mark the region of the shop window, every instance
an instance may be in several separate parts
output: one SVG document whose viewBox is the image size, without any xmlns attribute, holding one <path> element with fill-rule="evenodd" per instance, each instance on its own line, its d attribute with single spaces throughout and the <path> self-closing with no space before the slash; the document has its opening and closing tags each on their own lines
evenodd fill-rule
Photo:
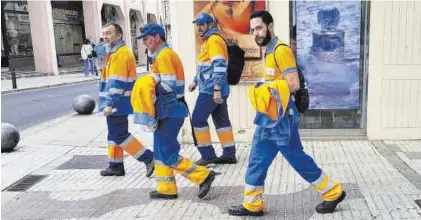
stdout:
<svg viewBox="0 0 421 220">
<path fill-rule="evenodd" d="M 363 1 L 292 1 L 291 6 L 291 29 L 292 37 L 296 40 L 291 42 L 291 46 L 296 46 L 297 63 L 306 78 L 310 95 L 310 110 L 301 116 L 300 127 L 306 129 L 340 129 L 344 128 L 355 129 L 364 129 L 366 124 L 365 117 L 366 113 L 367 57 L 368 52 L 366 38 L 368 30 L 368 10 L 369 2 Z"/>
<path fill-rule="evenodd" d="M 80 54 L 80 50 L 83 40 L 84 36 L 83 7 L 81 1 L 52 1 L 51 4 L 52 8 L 52 12 L 54 31 L 55 40 L 56 52 L 59 56 L 63 56 L 76 55 Z"/>
<path fill-rule="evenodd" d="M 29 18 L 28 9 L 28 5 L 27 1 L 1 1 L 2 11 L 2 30 L 2 35 L 5 40 L 5 49 L 9 57 L 33 56 L 33 51 L 31 34 Z"/>
</svg>

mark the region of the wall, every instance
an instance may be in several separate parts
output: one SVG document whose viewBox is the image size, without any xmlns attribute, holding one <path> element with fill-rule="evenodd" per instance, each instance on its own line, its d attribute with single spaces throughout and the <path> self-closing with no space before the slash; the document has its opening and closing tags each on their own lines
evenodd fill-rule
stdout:
<svg viewBox="0 0 421 220">
<path fill-rule="evenodd" d="M 421 1 L 371 1 L 369 68 L 367 119 L 367 134 L 369 139 L 421 139 Z"/>
</svg>

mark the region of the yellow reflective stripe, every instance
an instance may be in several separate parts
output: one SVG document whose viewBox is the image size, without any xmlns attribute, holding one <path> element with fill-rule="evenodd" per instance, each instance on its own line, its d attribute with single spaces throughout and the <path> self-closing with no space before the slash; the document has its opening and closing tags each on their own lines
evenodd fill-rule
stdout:
<svg viewBox="0 0 421 220">
<path fill-rule="evenodd" d="M 245 184 L 245 190 L 248 191 L 260 190 L 262 191 L 264 190 L 264 186 L 255 186 L 247 184 Z"/>
<path fill-rule="evenodd" d="M 231 147 L 235 145 L 235 142 L 231 142 L 222 144 L 220 145 L 224 148 L 229 147 Z"/>
<path fill-rule="evenodd" d="M 251 202 L 262 201 L 263 199 L 263 198 L 262 194 L 258 194 L 260 195 L 252 196 L 244 196 L 243 202 L 244 201 L 245 202 L 253 203 Z"/>
<path fill-rule="evenodd" d="M 178 167 L 179 166 L 183 159 L 183 157 L 179 155 L 175 164 L 174 164 L 170 167 Z"/>
<path fill-rule="evenodd" d="M 194 131 L 205 131 L 209 130 L 209 127 L 201 127 L 203 128 L 194 127 Z"/>
<path fill-rule="evenodd" d="M 165 166 L 165 165 L 162 161 L 158 160 L 154 160 L 154 164 L 157 165 L 161 165 Z"/>
<path fill-rule="evenodd" d="M 330 177 L 326 175 L 323 181 L 318 185 L 314 186 L 314 188 L 318 191 L 320 191 L 326 188 L 326 187 L 329 183 L 329 181 Z"/>
<path fill-rule="evenodd" d="M 108 82 L 108 80 L 117 80 L 125 82 L 133 82 L 138 78 L 136 77 L 126 77 L 120 76 L 116 74 L 110 74 L 108 78 L 108 79 L 105 80 L 105 82 Z M 103 80 L 102 82 L 104 82 Z"/>
<path fill-rule="evenodd" d="M 171 177 L 155 177 L 156 180 L 160 182 L 173 182 L 175 181 L 175 177 L 173 176 Z"/>
<path fill-rule="evenodd" d="M 215 130 L 218 132 L 227 131 L 232 131 L 232 127 L 230 126 L 228 127 L 223 127 Z"/>
<path fill-rule="evenodd" d="M 177 80 L 176 82 L 176 86 L 181 86 L 185 85 L 185 81 L 183 80 Z"/>
<path fill-rule="evenodd" d="M 134 136 L 130 135 L 124 142 L 119 145 L 124 148 L 128 146 L 127 145 L 134 139 Z"/>
<path fill-rule="evenodd" d="M 161 73 L 160 76 L 161 77 L 161 81 L 169 81 L 167 80 L 172 81 L 176 81 L 176 75 L 173 73 Z"/>
<path fill-rule="evenodd" d="M 214 67 L 214 72 L 226 72 L 227 70 L 227 68 L 225 67 Z"/>
<path fill-rule="evenodd" d="M 196 170 L 197 166 L 195 163 L 193 163 L 190 169 L 189 169 L 182 174 L 183 176 L 187 177 Z"/>
<path fill-rule="evenodd" d="M 316 181 L 311 182 L 311 185 L 316 186 L 320 185 L 325 178 L 325 174 L 323 173 L 322 172 L 318 179 L 314 180 Z"/>
<path fill-rule="evenodd" d="M 109 93 L 116 94 L 123 94 L 124 93 L 124 89 L 110 88 L 109 91 Z"/>
</svg>

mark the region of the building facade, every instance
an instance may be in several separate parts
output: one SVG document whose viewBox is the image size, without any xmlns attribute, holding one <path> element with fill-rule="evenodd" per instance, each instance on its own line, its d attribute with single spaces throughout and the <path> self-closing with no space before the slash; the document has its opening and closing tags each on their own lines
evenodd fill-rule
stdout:
<svg viewBox="0 0 421 220">
<path fill-rule="evenodd" d="M 307 79 L 310 92 L 311 109 L 301 116 L 300 126 L 302 135 L 313 137 L 341 137 L 379 139 L 421 139 L 421 2 L 416 0 L 400 1 L 310 1 L 186 1 L 127 0 L 123 1 L 96 0 L 92 1 L 2 1 L 2 49 L 12 56 L 25 62 L 32 62 L 35 71 L 45 73 L 58 73 L 57 54 L 61 56 L 61 62 L 66 63 L 78 62 L 81 43 L 84 38 L 89 38 L 95 42 L 101 37 L 101 27 L 108 22 L 116 22 L 122 26 L 125 40 L 134 53 L 140 65 L 146 63 L 145 49 L 141 42 L 134 40 L 134 36 L 139 33 L 139 27 L 147 23 L 156 22 L 164 25 L 167 31 L 167 38 L 170 44 L 179 55 L 184 65 L 186 85 L 190 83 L 196 73 L 196 60 L 200 42 L 193 21 L 198 12 L 207 12 L 218 18 L 219 26 L 227 39 L 239 43 L 246 51 L 246 66 L 242 81 L 239 85 L 231 87 L 231 93 L 228 103 L 233 129 L 237 141 L 251 141 L 254 129 L 253 120 L 255 113 L 248 101 L 248 89 L 260 76 L 262 69 L 259 65 L 264 52 L 255 44 L 253 37 L 248 34 L 248 17 L 251 11 L 264 8 L 270 11 L 274 19 L 276 35 L 288 45 L 294 28 L 296 26 L 297 61 Z M 188 120 L 187 119 L 181 135 L 184 141 L 192 141 Z M 187 101 L 192 111 L 198 94 L 186 92 Z M 217 142 L 217 136 L 214 132 L 211 138 Z"/>
<path fill-rule="evenodd" d="M 343 2 L 265 1 L 265 8 L 270 11 L 274 19 L 275 34 L 286 43 L 290 43 L 291 32 L 296 25 L 297 60 L 304 68 L 303 72 L 309 84 L 311 109 L 300 117 L 301 135 L 313 137 L 339 137 L 379 139 L 421 139 L 421 1 L 361 1 Z M 216 15 L 221 30 L 237 31 L 237 37 L 241 32 L 241 28 L 230 24 L 230 19 L 238 25 L 248 20 L 247 14 L 259 5 L 257 1 L 253 5 L 249 1 L 232 3 L 209 1 L 170 1 L 171 10 L 172 46 L 179 54 L 184 64 L 187 85 L 194 79 L 198 41 L 195 26 L 191 23 L 198 12 L 207 12 Z M 245 55 L 255 58 L 245 62 L 247 71 L 243 73 L 243 78 L 250 77 L 236 86 L 232 86 L 228 104 L 233 128 L 237 141 L 251 141 L 254 129 L 253 120 L 255 113 L 248 101 L 248 89 L 261 73 L 255 62 L 260 62 L 263 53 L 254 54 L 253 39 L 247 40 L 247 35 L 237 39 L 242 47 L 253 51 Z M 186 96 L 191 110 L 198 94 L 186 92 Z M 190 129 L 187 122 L 182 134 L 185 141 L 191 141 Z M 307 65 L 318 56 L 324 59 L 312 66 Z M 217 136 L 214 132 L 212 139 L 217 142 Z M 256 78 L 251 74 L 256 71 Z M 330 31 L 322 31 L 326 27 Z"/>
<path fill-rule="evenodd" d="M 111 1 L 106 0 L 84 1 L 1 1 L 2 13 L 2 36 L 2 57 L 6 57 L 5 61 L 11 61 L 15 68 L 23 67 L 27 70 L 34 70 L 41 73 L 50 73 L 58 74 L 58 60 L 62 66 L 80 66 L 80 51 L 83 40 L 87 38 L 96 43 L 102 35 L 102 26 L 109 22 L 115 22 L 122 26 L 125 41 L 133 51 L 139 64 L 146 64 L 145 47 L 133 38 L 139 33 L 139 27 L 147 23 L 154 22 L 165 25 L 164 11 L 165 1 L 143 0 Z"/>
</svg>

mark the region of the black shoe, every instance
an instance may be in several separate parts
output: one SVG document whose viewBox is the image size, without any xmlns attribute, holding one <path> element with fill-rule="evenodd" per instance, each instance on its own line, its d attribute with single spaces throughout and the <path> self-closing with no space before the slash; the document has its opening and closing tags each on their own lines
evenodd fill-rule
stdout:
<svg viewBox="0 0 421 220">
<path fill-rule="evenodd" d="M 213 163 L 216 164 L 219 159 L 218 157 L 214 157 L 214 158 L 207 160 L 203 159 L 203 158 L 195 162 L 196 165 L 205 166 L 206 166 Z"/>
<path fill-rule="evenodd" d="M 149 192 L 149 197 L 152 198 L 168 199 L 176 199 L 178 196 L 178 194 L 172 195 L 163 194 L 158 192 L 159 191 L 154 190 L 154 191 Z"/>
<path fill-rule="evenodd" d="M 330 213 L 334 212 L 335 209 L 338 204 L 343 201 L 346 196 L 346 192 L 344 191 L 343 191 L 340 197 L 337 199 L 333 201 L 325 201 L 316 206 L 316 212 L 321 213 L 319 214 Z"/>
<path fill-rule="evenodd" d="M 240 205 L 238 206 L 232 206 L 228 209 L 228 213 L 231 215 L 238 216 L 263 216 L 264 214 L 264 212 L 263 211 L 259 211 L 255 212 L 250 211 L 243 206 L 244 205 Z"/>
<path fill-rule="evenodd" d="M 114 170 L 110 168 L 106 168 L 106 169 L 100 171 L 100 175 L 105 176 L 123 176 L 125 175 L 125 171 L 124 168 L 119 170 Z"/>
<path fill-rule="evenodd" d="M 210 171 L 209 175 L 207 177 L 204 182 L 202 182 L 199 186 L 199 192 L 198 197 L 200 198 L 204 198 L 208 193 L 215 178 L 216 174 L 214 171 Z"/>
<path fill-rule="evenodd" d="M 219 164 L 236 164 L 237 162 L 237 160 L 235 156 L 233 157 L 232 157 L 223 156 L 219 157 L 217 161 L 214 163 Z"/>
<path fill-rule="evenodd" d="M 152 161 L 149 163 L 145 163 L 146 167 L 146 177 L 151 177 L 154 171 L 154 162 Z"/>
</svg>

